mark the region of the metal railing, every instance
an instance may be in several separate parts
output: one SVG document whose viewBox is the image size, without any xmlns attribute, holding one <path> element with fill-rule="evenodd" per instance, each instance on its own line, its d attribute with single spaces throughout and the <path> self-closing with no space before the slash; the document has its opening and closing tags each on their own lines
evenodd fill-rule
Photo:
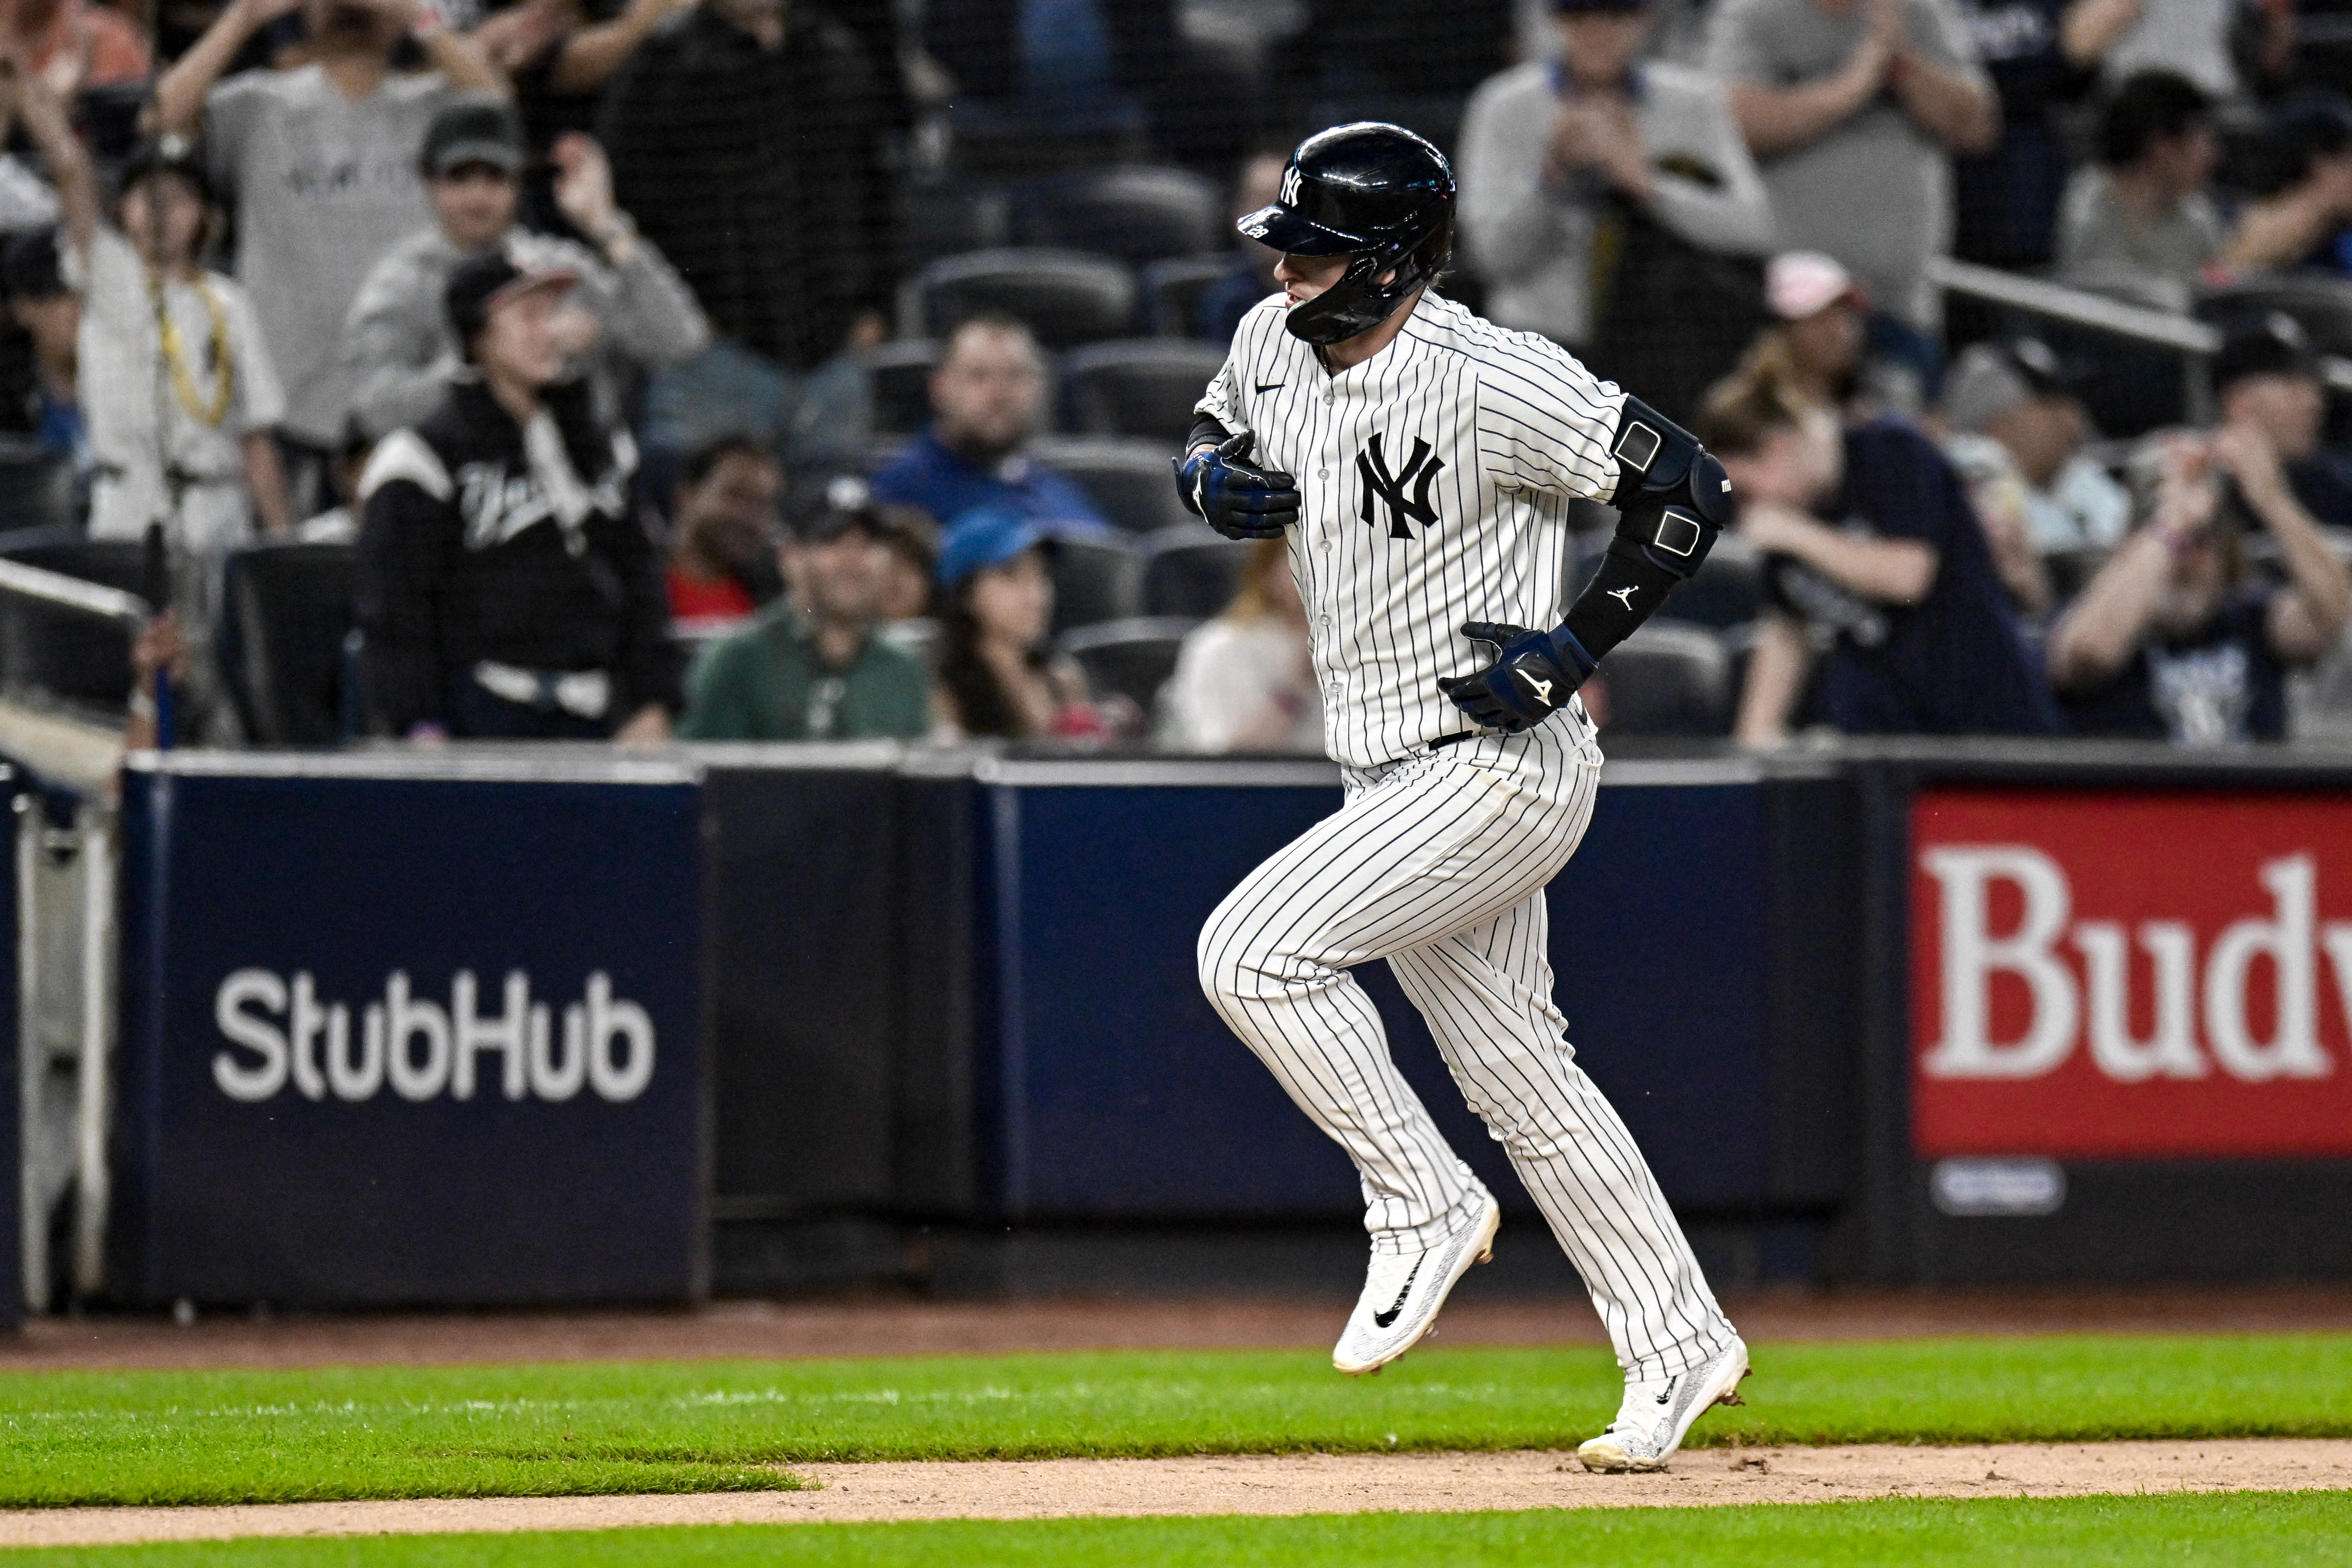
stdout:
<svg viewBox="0 0 2352 1568">
<path fill-rule="evenodd" d="M 102 1289 L 111 1177 L 108 1155 L 116 990 L 115 949 L 116 813 L 112 802 L 87 778 L 60 778 L 77 795 L 69 825 L 59 826 L 34 795 L 17 796 L 16 870 L 18 904 L 21 1297 L 35 1312 L 51 1308 L 51 1282 L 60 1271 L 49 1251 L 50 1216 L 69 1191 L 73 1199 L 68 1276 L 72 1291 L 88 1296 Z M 113 624 L 134 640 L 150 621 L 153 608 L 140 595 L 23 563 L 0 558 L 0 595 Z M 25 722 L 36 726 L 46 716 L 27 714 Z"/>
<path fill-rule="evenodd" d="M 2183 354 L 2187 410 L 2193 422 L 2209 422 L 2213 413 L 2209 362 L 2224 341 L 2221 329 L 2193 317 L 2118 300 L 2095 292 L 1948 258 L 1934 258 L 1927 264 L 1928 279 L 1942 289 L 2150 346 L 2172 350 Z M 2322 378 L 2334 390 L 2352 393 L 2352 360 L 2327 355 L 2320 361 Z"/>
</svg>

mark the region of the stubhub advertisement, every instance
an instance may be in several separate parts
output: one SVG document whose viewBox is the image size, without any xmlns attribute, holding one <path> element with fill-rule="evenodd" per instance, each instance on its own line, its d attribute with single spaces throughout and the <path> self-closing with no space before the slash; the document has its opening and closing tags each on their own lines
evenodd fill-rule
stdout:
<svg viewBox="0 0 2352 1568">
<path fill-rule="evenodd" d="M 125 776 L 121 1083 L 111 1251 L 121 1288 L 136 1300 L 341 1304 L 685 1300 L 701 1289 L 707 1073 L 700 989 L 699 790 L 681 770 L 578 762 L 564 777 L 433 773 L 429 761 L 328 767 L 306 776 L 242 776 L 183 752 Z"/>
</svg>

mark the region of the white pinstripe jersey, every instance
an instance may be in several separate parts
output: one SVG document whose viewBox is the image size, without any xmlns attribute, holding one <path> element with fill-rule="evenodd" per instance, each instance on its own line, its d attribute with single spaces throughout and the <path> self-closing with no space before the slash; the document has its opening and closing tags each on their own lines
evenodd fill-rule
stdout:
<svg viewBox="0 0 2352 1568">
<path fill-rule="evenodd" d="M 1272 296 L 1242 318 L 1227 362 L 1197 407 L 1233 431 L 1256 435 L 1255 461 L 1296 476 L 1302 499 L 1300 521 L 1289 538 L 1290 563 L 1309 618 L 1314 666 L 1324 693 L 1327 751 L 1339 763 L 1367 767 L 1395 760 L 1474 726 L 1435 687 L 1437 679 L 1475 670 L 1485 654 L 1458 635 L 1465 621 L 1511 623 L 1548 631 L 1564 619 L 1570 595 L 1570 498 L 1608 499 L 1618 483 L 1618 465 L 1608 450 L 1624 395 L 1546 339 L 1497 327 L 1451 300 L 1424 294 L 1393 342 L 1371 359 L 1333 376 L 1312 348 L 1286 331 L 1283 296 Z"/>
</svg>

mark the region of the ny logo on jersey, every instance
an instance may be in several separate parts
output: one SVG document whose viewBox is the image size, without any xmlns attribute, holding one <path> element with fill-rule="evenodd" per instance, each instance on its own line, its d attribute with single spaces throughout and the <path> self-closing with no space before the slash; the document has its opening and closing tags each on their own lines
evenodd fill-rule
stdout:
<svg viewBox="0 0 2352 1568">
<path fill-rule="evenodd" d="M 1357 466 L 1364 489 L 1360 515 L 1366 525 L 1378 526 L 1375 511 L 1376 500 L 1386 502 L 1389 509 L 1389 534 L 1391 539 L 1411 540 L 1413 536 L 1407 525 L 1408 519 L 1420 522 L 1426 531 L 1438 521 L 1430 499 L 1431 485 L 1444 465 L 1442 459 L 1432 458 L 1430 444 L 1416 435 L 1411 456 L 1400 471 L 1391 474 L 1382 448 L 1382 437 L 1377 433 L 1370 436 L 1366 449 L 1358 458 Z M 1405 490 L 1408 485 L 1415 487 L 1409 499 Z"/>
</svg>

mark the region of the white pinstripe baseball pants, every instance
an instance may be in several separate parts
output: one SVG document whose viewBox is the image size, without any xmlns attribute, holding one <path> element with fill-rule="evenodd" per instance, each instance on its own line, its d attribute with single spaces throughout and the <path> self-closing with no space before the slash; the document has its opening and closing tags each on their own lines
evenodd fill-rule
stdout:
<svg viewBox="0 0 2352 1568">
<path fill-rule="evenodd" d="M 1591 1293 L 1629 1378 L 1664 1378 L 1696 1365 L 1732 1334 L 1648 1166 L 1615 1112 L 1576 1064 L 1552 991 L 1544 888 L 1573 852 L 1591 816 L 1601 755 L 1578 714 L 1515 738 L 1486 737 L 1371 770 L 1347 769 L 1345 805 L 1257 868 L 1212 914 L 1198 944 L 1202 984 L 1222 1016 L 1270 1068 L 1295 1101 L 1350 1154 L 1360 1172 L 1374 1249 L 1398 1252 L 1429 1246 L 1473 1218 L 1485 1190 L 1448 1146 L 1391 1059 L 1380 1016 L 1348 968 L 1382 957 L 1427 1022 L 1458 1087 L 1507 1154 Z"/>
</svg>

